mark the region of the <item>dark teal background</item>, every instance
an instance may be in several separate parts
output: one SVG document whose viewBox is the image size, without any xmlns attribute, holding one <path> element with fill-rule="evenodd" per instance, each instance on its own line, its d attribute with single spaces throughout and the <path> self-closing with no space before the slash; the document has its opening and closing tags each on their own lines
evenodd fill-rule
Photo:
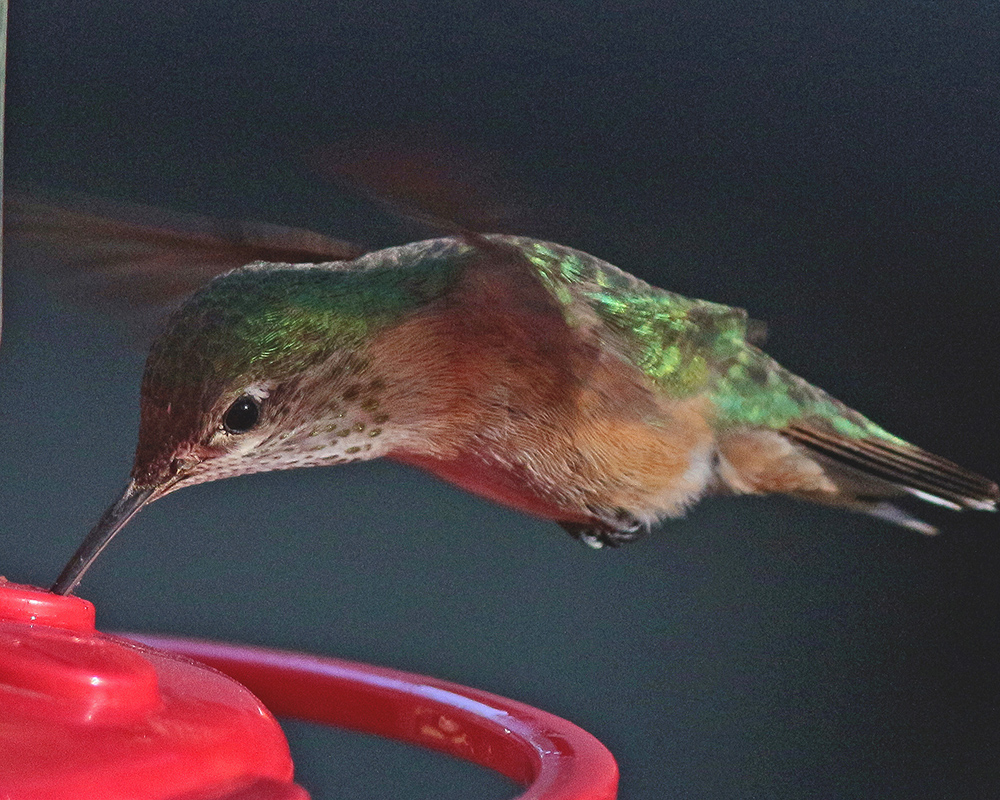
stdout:
<svg viewBox="0 0 1000 800">
<path fill-rule="evenodd" d="M 587 250 L 666 288 L 743 307 L 769 323 L 769 352 L 901 436 L 997 478 L 1000 245 L 1000 11 L 987 2 L 839 3 L 417 3 L 141 2 L 40 0 L 13 4 L 9 26 L 8 179 L 192 211 L 283 222 L 377 245 L 404 242 L 413 232 L 357 198 L 346 197 L 307 166 L 312 151 L 385 132 L 433 128 L 440 139 L 484 150 L 535 209 L 517 228 Z M 144 511 L 89 573 L 80 593 L 97 602 L 101 627 L 179 633 L 307 650 L 431 674 L 510 696 L 566 717 L 600 737 L 621 762 L 621 798 L 990 798 L 1000 794 L 1000 520 L 988 515 L 955 516 L 944 536 L 928 539 L 870 520 L 775 499 L 711 500 L 641 543 L 613 552 L 592 553 L 549 524 L 482 502 L 399 465 L 373 464 L 240 478 L 185 490 Z M 126 479 L 134 445 L 143 354 L 117 308 L 95 310 L 52 292 L 22 254 L 7 252 L 5 329 L 0 357 L 0 574 L 46 585 Z M 445 758 L 346 734 L 321 734 L 291 726 L 301 781 L 319 798 L 510 798 L 515 787 Z"/>
</svg>

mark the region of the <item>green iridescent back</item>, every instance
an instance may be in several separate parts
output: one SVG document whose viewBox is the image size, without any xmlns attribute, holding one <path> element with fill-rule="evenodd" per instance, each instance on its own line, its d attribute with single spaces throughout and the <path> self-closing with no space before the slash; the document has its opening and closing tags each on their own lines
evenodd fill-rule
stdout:
<svg viewBox="0 0 1000 800">
<path fill-rule="evenodd" d="M 650 285 L 590 255 L 561 246 L 519 238 L 518 242 L 552 294 L 566 307 L 576 298 L 587 302 L 619 343 L 624 343 L 628 356 L 655 384 L 671 396 L 681 398 L 707 392 L 717 411 L 715 423 L 720 428 L 748 426 L 780 429 L 799 419 L 823 420 L 843 436 L 873 437 L 897 443 L 902 441 L 802 379 L 790 373 L 748 341 L 748 317 L 744 310 L 689 298 Z"/>
</svg>

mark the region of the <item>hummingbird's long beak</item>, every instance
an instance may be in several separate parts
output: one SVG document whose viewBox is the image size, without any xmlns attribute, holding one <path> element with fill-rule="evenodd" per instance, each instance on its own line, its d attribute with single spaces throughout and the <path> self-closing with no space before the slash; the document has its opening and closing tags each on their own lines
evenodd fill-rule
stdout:
<svg viewBox="0 0 1000 800">
<path fill-rule="evenodd" d="M 163 493 L 164 486 L 138 487 L 130 481 L 121 495 L 105 512 L 83 541 L 52 586 L 51 591 L 56 594 L 69 595 L 79 583 L 86 571 L 111 540 L 144 506 Z"/>
</svg>

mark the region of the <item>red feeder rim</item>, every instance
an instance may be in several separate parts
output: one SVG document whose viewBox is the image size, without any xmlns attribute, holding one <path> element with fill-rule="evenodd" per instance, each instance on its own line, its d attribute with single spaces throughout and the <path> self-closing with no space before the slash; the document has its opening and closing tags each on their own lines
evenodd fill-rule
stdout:
<svg viewBox="0 0 1000 800">
<path fill-rule="evenodd" d="M 223 672 L 250 689 L 275 715 L 336 726 L 399 740 L 446 753 L 496 771 L 529 788 L 517 800 L 616 800 L 619 771 L 613 756 L 595 737 L 568 721 L 525 704 L 482 691 L 420 675 L 338 659 L 238 645 L 147 634 L 122 634 L 155 648 L 181 654 Z"/>
</svg>

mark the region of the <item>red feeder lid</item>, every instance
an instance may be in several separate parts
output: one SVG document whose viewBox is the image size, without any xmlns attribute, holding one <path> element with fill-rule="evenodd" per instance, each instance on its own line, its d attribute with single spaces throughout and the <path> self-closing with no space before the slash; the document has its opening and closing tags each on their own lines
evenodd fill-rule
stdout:
<svg viewBox="0 0 1000 800">
<path fill-rule="evenodd" d="M 80 598 L 60 596 L 0 579 L 0 795 L 6 800 L 220 800 L 306 800 L 307 792 L 291 782 L 293 768 L 284 734 L 271 714 L 249 691 L 230 678 L 187 659 L 94 631 L 94 605 Z"/>
<path fill-rule="evenodd" d="M 491 768 L 527 786 L 519 800 L 616 800 L 618 772 L 613 756 L 589 733 L 554 715 L 496 695 L 423 676 L 348 661 L 234 645 L 143 635 L 137 641 L 94 632 L 94 606 L 86 601 L 0 580 L 0 799 L 9 800 L 309 800 L 305 790 L 291 782 L 292 765 L 284 736 L 268 709 L 235 679 L 250 687 L 275 713 L 408 741 Z"/>
</svg>

